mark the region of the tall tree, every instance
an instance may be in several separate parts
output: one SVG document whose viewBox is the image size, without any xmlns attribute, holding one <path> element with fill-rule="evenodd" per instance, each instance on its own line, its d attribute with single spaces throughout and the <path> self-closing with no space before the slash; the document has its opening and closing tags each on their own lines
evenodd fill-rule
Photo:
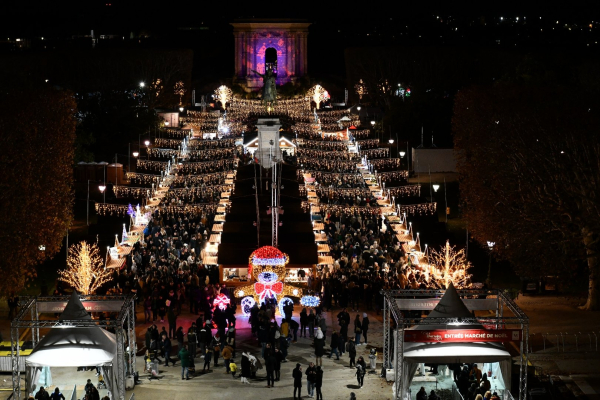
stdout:
<svg viewBox="0 0 600 400">
<path fill-rule="evenodd" d="M 533 276 L 556 274 L 567 276 L 575 271 L 578 263 L 587 267 L 588 295 L 584 309 L 595 310 L 600 309 L 600 265 L 598 257 L 600 230 L 600 137 L 596 134 L 600 129 L 599 109 L 600 104 L 596 98 L 578 93 L 574 95 L 568 88 L 529 85 L 499 84 L 492 87 L 479 87 L 459 92 L 456 98 L 453 123 L 461 185 L 461 196 L 470 231 L 479 242 L 494 241 L 498 255 L 510 260 L 522 274 Z"/>
<path fill-rule="evenodd" d="M 42 261 L 53 256 L 60 250 L 62 240 L 72 219 L 72 191 L 76 104 L 71 93 L 44 85 L 40 87 L 7 87 L 0 96 L 0 210 L 0 252 L 2 259 L 0 270 L 3 278 L 0 282 L 0 295 L 20 291 L 36 273 L 36 266 Z"/>
</svg>

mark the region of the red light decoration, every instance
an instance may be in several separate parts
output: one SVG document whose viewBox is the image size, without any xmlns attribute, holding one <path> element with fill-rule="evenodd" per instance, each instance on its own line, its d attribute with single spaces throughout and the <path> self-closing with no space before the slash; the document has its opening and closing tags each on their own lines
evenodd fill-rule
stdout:
<svg viewBox="0 0 600 400">
<path fill-rule="evenodd" d="M 273 297 L 282 293 L 283 289 L 283 283 L 280 281 L 272 283 L 262 283 L 258 282 L 254 284 L 255 292 L 259 297 L 261 303 L 266 296 Z"/>
<path fill-rule="evenodd" d="M 224 294 L 220 294 L 214 299 L 213 304 L 214 307 L 219 307 L 219 309 L 224 310 L 225 310 L 230 303 L 230 299 L 225 295 Z"/>
</svg>

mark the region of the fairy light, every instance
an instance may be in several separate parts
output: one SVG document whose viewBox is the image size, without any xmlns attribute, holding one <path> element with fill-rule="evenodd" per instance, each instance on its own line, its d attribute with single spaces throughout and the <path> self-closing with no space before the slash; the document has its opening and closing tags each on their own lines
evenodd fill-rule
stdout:
<svg viewBox="0 0 600 400">
<path fill-rule="evenodd" d="M 112 280 L 111 270 L 104 268 L 102 259 L 99 254 L 99 250 L 96 244 L 89 244 L 85 241 L 71 246 L 67 260 L 67 269 L 58 271 L 59 276 L 59 280 L 64 281 L 80 293 L 86 295 L 93 294 L 104 284 Z"/>
<path fill-rule="evenodd" d="M 227 103 L 231 100 L 233 93 L 231 89 L 224 85 L 223 85 L 219 87 L 214 91 L 215 95 L 215 99 L 220 102 L 223 109 L 227 108 L 226 107 L 226 103 Z"/>
</svg>

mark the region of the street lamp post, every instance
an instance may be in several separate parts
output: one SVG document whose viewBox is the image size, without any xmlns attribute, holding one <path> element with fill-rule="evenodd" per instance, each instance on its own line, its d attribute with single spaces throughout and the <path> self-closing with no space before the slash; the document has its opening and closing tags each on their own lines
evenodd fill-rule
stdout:
<svg viewBox="0 0 600 400">
<path fill-rule="evenodd" d="M 389 139 L 389 145 L 390 143 L 389 150 L 389 158 L 393 157 L 392 156 L 392 146 L 394 142 L 394 139 Z"/>
<path fill-rule="evenodd" d="M 89 185 L 90 181 L 88 178 L 87 183 L 87 204 L 86 202 L 87 208 L 87 226 L 89 226 L 89 202 L 90 198 Z"/>
<path fill-rule="evenodd" d="M 149 149 L 150 141 L 148 140 L 146 140 L 145 143 L 147 150 L 147 158 L 149 161 Z"/>
<path fill-rule="evenodd" d="M 492 252 L 495 245 L 495 242 L 487 241 L 487 243 L 489 251 L 489 261 L 488 272 L 486 282 L 488 289 L 491 287 L 491 274 L 492 256 Z"/>
</svg>

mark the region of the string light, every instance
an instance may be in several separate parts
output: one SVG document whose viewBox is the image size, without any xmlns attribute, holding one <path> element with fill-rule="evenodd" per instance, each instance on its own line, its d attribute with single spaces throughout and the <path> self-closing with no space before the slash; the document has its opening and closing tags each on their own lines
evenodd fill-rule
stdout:
<svg viewBox="0 0 600 400">
<path fill-rule="evenodd" d="M 362 97 L 367 94 L 368 94 L 368 89 L 366 85 L 361 78 L 358 83 L 354 85 L 354 87 L 355 91 L 359 97 L 359 100 L 362 100 Z"/>
<path fill-rule="evenodd" d="M 231 89 L 224 85 L 222 85 L 215 90 L 215 99 L 220 102 L 223 109 L 227 108 L 226 107 L 226 103 L 228 103 L 232 97 L 233 93 Z"/>
<path fill-rule="evenodd" d="M 96 244 L 89 244 L 85 241 L 71 246 L 67 260 L 67 269 L 58 271 L 59 276 L 59 280 L 64 281 L 80 293 L 85 295 L 94 294 L 99 287 L 113 279 L 112 278 L 111 270 L 105 269 Z"/>
<path fill-rule="evenodd" d="M 218 307 L 220 310 L 224 311 L 230 303 L 230 299 L 224 294 L 221 293 L 214 299 L 213 304 L 214 307 Z"/>
</svg>

